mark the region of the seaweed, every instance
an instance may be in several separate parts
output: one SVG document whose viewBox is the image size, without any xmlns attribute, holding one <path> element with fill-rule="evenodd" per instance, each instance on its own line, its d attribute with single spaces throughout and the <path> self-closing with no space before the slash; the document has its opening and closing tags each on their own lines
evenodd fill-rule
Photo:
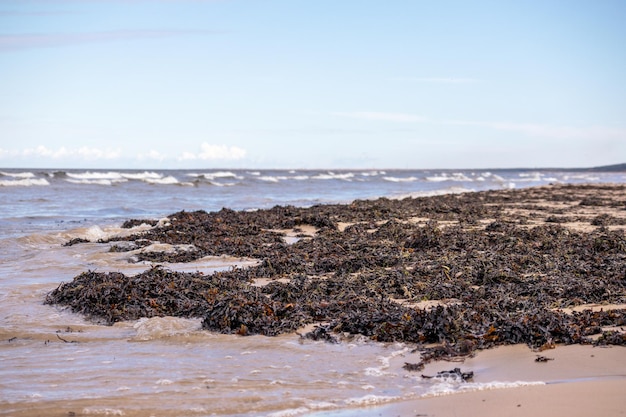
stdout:
<svg viewBox="0 0 626 417">
<path fill-rule="evenodd" d="M 46 297 L 46 303 L 63 305 L 105 324 L 154 316 L 199 317 L 208 331 L 243 335 L 260 334 L 268 336 L 296 332 L 308 324 L 315 327 L 301 337 L 335 343 L 358 334 L 379 342 L 411 342 L 421 354 L 421 362 L 405 366 L 416 371 L 432 360 L 461 358 L 494 346 L 522 343 L 539 350 L 559 344 L 625 345 L 625 332 L 612 329 L 626 324 L 626 309 L 566 313 L 564 309 L 587 304 L 626 303 L 626 240 L 621 213 L 607 216 L 597 210 L 617 209 L 613 201 L 624 201 L 625 185 L 567 185 L 504 191 L 500 190 L 419 198 L 360 200 L 344 205 L 319 205 L 306 208 L 280 206 L 258 211 L 176 212 L 147 231 L 109 240 L 115 250 L 143 247 L 152 242 L 192 245 L 193 250 L 138 254 L 142 259 L 157 262 L 185 262 L 209 255 L 226 255 L 259 259 L 257 265 L 209 274 L 174 272 L 158 265 L 136 276 L 88 271 L 59 286 Z M 565 227 L 570 218 L 598 225 L 589 231 Z M 305 237 L 291 244 L 284 242 L 284 229 Z M 304 225 L 316 228 L 314 236 L 301 234 Z M 260 278 L 271 282 L 264 286 L 254 285 Z M 143 221 L 128 222 L 129 228 Z"/>
</svg>

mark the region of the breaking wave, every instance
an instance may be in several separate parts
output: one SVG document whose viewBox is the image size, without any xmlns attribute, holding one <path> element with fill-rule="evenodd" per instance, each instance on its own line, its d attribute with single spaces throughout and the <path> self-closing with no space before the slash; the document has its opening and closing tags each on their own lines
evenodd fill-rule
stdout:
<svg viewBox="0 0 626 417">
<path fill-rule="evenodd" d="M 35 174 L 31 172 L 8 172 L 0 171 L 0 177 L 5 176 L 9 177 L 26 179 L 35 177 Z"/>
<path fill-rule="evenodd" d="M 152 186 L 186 186 L 196 187 L 213 186 L 231 190 L 223 187 L 242 186 L 243 193 L 249 194 L 245 187 L 259 187 L 259 193 L 276 193 L 276 184 L 286 185 L 284 187 L 300 194 L 300 187 L 305 186 L 315 197 L 337 191 L 340 187 L 347 197 L 341 201 L 358 198 L 366 198 L 423 192 L 454 192 L 454 186 L 473 190 L 502 189 L 559 183 L 570 183 L 601 182 L 620 183 L 626 181 L 626 174 L 619 172 L 597 172 L 591 173 L 572 171 L 530 170 L 526 169 L 514 170 L 391 170 L 387 171 L 369 170 L 338 171 L 324 170 L 261 170 L 257 171 L 241 170 L 190 171 L 184 170 L 143 171 L 91 170 L 39 170 L 35 171 L 5 169 L 0 172 L 0 187 L 21 187 L 71 184 L 75 186 L 108 186 L 127 187 L 145 184 Z M 265 186 L 273 188 L 264 191 Z"/>
<path fill-rule="evenodd" d="M 47 186 L 51 184 L 44 178 L 22 178 L 24 179 L 12 180 L 0 180 L 0 186 L 2 187 L 21 186 L 19 187 L 40 186 Z"/>
</svg>

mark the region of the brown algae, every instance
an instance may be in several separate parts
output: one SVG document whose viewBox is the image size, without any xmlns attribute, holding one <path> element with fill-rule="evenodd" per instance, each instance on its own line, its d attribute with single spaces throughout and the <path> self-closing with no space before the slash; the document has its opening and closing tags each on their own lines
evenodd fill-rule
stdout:
<svg viewBox="0 0 626 417">
<path fill-rule="evenodd" d="M 258 259 L 258 265 L 207 274 L 175 272 L 157 265 L 136 276 L 88 271 L 59 286 L 47 296 L 45 303 L 69 306 L 74 311 L 107 324 L 144 317 L 167 316 L 203 318 L 203 328 L 222 333 L 276 335 L 315 325 L 304 337 L 335 342 L 352 335 L 362 335 L 381 342 L 400 341 L 414 343 L 422 354 L 421 364 L 407 364 L 415 371 L 431 360 L 468 356 L 478 349 L 521 342 L 539 350 L 559 344 L 626 344 L 626 333 L 618 327 L 626 324 L 626 309 L 563 311 L 581 304 L 626 304 L 626 185 L 557 185 L 527 189 L 456 194 L 421 198 L 361 200 L 345 205 L 321 205 L 305 208 L 282 206 L 256 211 L 180 212 L 170 215 L 168 224 L 149 221 L 153 229 L 102 243 L 115 252 L 145 247 L 152 243 L 190 246 L 191 250 L 168 252 L 141 252 L 136 259 L 155 263 L 192 261 L 205 256 L 224 255 Z M 286 230 L 299 237 L 290 242 L 284 240 Z M 128 220 L 126 228 L 148 221 Z M 419 307 L 425 301 L 438 301 L 427 308 Z M 317 231 L 313 234 L 297 233 L 303 228 Z M 262 280 L 270 282 L 264 286 L 253 285 Z M 77 239 L 67 244 L 83 243 Z"/>
</svg>

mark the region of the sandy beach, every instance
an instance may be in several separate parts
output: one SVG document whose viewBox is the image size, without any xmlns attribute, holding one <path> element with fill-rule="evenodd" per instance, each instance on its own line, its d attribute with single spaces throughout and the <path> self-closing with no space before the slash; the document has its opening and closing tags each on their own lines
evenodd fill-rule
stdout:
<svg viewBox="0 0 626 417">
<path fill-rule="evenodd" d="M 311 417 L 338 416 L 372 416 L 493 417 L 512 416 L 563 417 L 614 416 L 626 415 L 626 348 L 619 346 L 604 348 L 577 345 L 559 346 L 555 349 L 538 353 L 521 344 L 479 352 L 474 358 L 467 359 L 462 363 L 437 362 L 427 366 L 423 373 L 428 374 L 458 366 L 465 371 L 474 371 L 474 382 L 498 381 L 505 382 L 524 381 L 528 382 L 541 381 L 546 383 L 508 388 L 481 389 L 468 387 L 466 392 L 437 395 L 373 407 L 356 408 L 339 412 L 324 412 L 307 415 Z M 546 362 L 535 362 L 539 354 L 551 358 Z"/>
</svg>

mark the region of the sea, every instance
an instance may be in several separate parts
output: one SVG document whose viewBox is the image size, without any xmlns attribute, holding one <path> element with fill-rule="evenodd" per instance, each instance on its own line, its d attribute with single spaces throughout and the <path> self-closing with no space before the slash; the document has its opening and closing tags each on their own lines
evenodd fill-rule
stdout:
<svg viewBox="0 0 626 417">
<path fill-rule="evenodd" d="M 119 271 L 131 276 L 150 268 L 150 264 L 129 262 L 128 253 L 108 252 L 109 245 L 97 241 L 130 232 L 120 227 L 126 219 L 163 219 L 179 210 L 257 210 L 280 205 L 309 206 L 328 203 L 348 203 L 356 199 L 401 198 L 496 189 L 511 189 L 560 183 L 626 183 L 626 172 L 598 172 L 560 169 L 454 170 L 146 170 L 0 169 L 0 415 L 22 416 L 41 415 L 69 416 L 90 415 L 153 416 L 295 416 L 332 415 L 343 411 L 436 395 L 451 395 L 469 389 L 492 389 L 529 384 L 540 384 L 546 381 L 522 381 L 496 380 L 477 369 L 475 383 L 425 378 L 401 369 L 405 362 L 419 362 L 419 354 L 413 352 L 413 346 L 400 343 L 379 343 L 356 337 L 337 344 L 305 340 L 295 333 L 275 337 L 223 335 L 201 330 L 201 320 L 166 317 L 144 318 L 108 326 L 95 323 L 62 307 L 43 304 L 47 293 L 85 271 Z M 205 258 L 189 264 L 164 264 L 170 270 L 211 272 L 251 264 L 251 260 L 223 257 Z M 88 239 L 91 243 L 63 246 L 73 238 Z M 129 231 L 134 232 L 150 227 L 145 224 Z"/>
</svg>

